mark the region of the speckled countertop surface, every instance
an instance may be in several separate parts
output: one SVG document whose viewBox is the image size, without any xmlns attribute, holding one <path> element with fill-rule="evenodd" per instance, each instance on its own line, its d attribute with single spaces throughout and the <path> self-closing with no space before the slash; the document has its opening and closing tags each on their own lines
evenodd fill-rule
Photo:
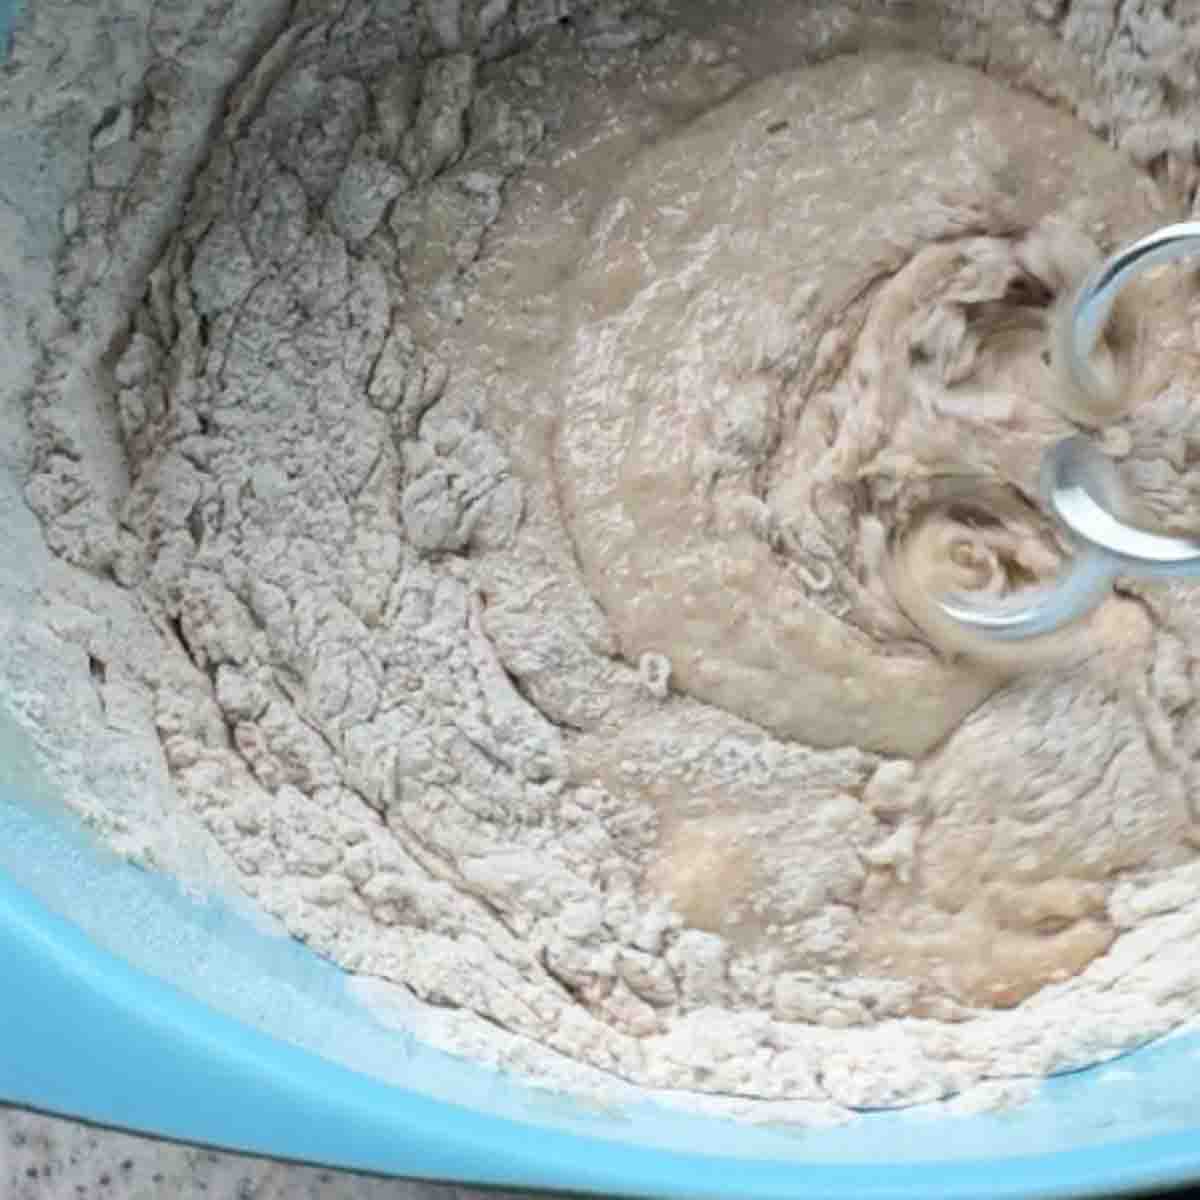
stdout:
<svg viewBox="0 0 1200 1200">
<path fill-rule="evenodd" d="M 0 1196 L 5 1200 L 511 1200 L 514 1194 L 396 1181 L 215 1152 L 108 1131 L 14 1109 L 0 1108 Z"/>
<path fill-rule="evenodd" d="M 99 1129 L 65 1120 L 0 1106 L 0 1200 L 519 1200 L 522 1194 L 391 1180 L 200 1149 Z M 1170 1200 L 1200 1200 L 1200 1188 L 1169 1193 Z M 1144 1196 L 1142 1200 L 1169 1200 L 1165 1193 Z"/>
</svg>

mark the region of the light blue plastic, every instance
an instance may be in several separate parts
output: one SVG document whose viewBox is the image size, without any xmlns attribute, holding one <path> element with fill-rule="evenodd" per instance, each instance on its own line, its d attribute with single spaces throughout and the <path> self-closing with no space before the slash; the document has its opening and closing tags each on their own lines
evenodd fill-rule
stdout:
<svg viewBox="0 0 1200 1200">
<path fill-rule="evenodd" d="M 615 1113 L 589 1108 L 456 1060 L 380 1026 L 348 996 L 341 972 L 290 940 L 256 927 L 215 901 L 191 900 L 169 883 L 106 854 L 66 814 L 15 790 L 12 780 L 34 770 L 6 720 L 0 726 L 0 963 L 0 1099 L 159 1135 L 259 1153 L 408 1176 L 520 1187 L 662 1196 L 920 1200 L 1091 1196 L 1183 1183 L 1200 1178 L 1200 1037 L 1175 1038 L 1100 1068 L 1052 1080 L 1031 1104 L 1008 1114 L 933 1119 L 920 1109 L 865 1115 L 853 1125 L 827 1130 L 772 1130 L 689 1116 L 647 1104 Z"/>
<path fill-rule="evenodd" d="M 847 1127 L 823 1130 L 757 1128 L 682 1114 L 647 1103 L 613 1112 L 570 1101 L 441 1054 L 381 1025 L 349 995 L 344 974 L 298 944 L 211 898 L 196 898 L 106 852 L 60 804 L 13 721 L 0 708 L 0 1100 L 181 1140 L 383 1173 L 502 1186 L 653 1196 L 809 1200 L 990 1200 L 1099 1196 L 1200 1182 L 1200 1036 L 1177 1037 L 1095 1070 L 1050 1080 L 1033 1102 L 1010 1114 L 947 1118 L 916 1110 L 866 1115 Z M 0 0 L 0 61 L 6 51 L 16 0 Z"/>
</svg>

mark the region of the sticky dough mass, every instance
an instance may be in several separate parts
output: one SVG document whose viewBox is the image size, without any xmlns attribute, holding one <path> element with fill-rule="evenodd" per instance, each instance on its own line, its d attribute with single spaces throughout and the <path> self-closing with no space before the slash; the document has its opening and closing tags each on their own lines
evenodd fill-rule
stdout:
<svg viewBox="0 0 1200 1200">
<path fill-rule="evenodd" d="M 1034 646 L 992 652 L 937 622 L 928 599 L 940 589 L 1000 594 L 1047 579 L 1062 566 L 1062 547 L 1035 508 L 1037 470 L 1044 447 L 1073 430 L 1050 351 L 1053 319 L 1106 247 L 1153 226 L 1157 203 L 1148 179 L 1065 115 L 973 72 L 922 57 L 859 55 L 763 82 L 643 154 L 593 226 L 587 257 L 572 285 L 569 327 L 556 379 L 563 402 L 554 452 L 559 494 L 581 568 L 628 658 L 665 654 L 675 688 L 786 740 L 820 748 L 851 745 L 889 755 L 862 809 L 729 778 L 720 795 L 690 779 L 658 792 L 665 852 L 648 879 L 694 923 L 760 949 L 803 974 L 825 955 L 859 970 L 918 981 L 917 1011 L 942 1012 L 939 997 L 1004 1007 L 1080 970 L 1112 944 L 1104 879 L 1169 851 L 1189 817 L 1127 695 L 1070 668 L 1081 657 L 1141 668 L 1153 656 L 1151 623 L 1135 604 L 1114 596 L 1090 623 Z M 1134 353 L 1118 316 L 1097 366 L 1136 393 L 1162 382 L 1141 354 L 1144 385 L 1131 375 Z M 1060 671 L 1012 686 L 1023 665 Z"/>
<path fill-rule="evenodd" d="M 1149 192 L 1137 170 L 1064 115 L 958 67 L 913 57 L 863 55 L 767 81 L 694 122 L 684 133 L 645 153 L 598 221 L 576 286 L 569 346 L 561 365 L 562 423 L 556 454 L 566 516 L 584 571 L 629 657 L 653 650 L 669 657 L 677 687 L 789 739 L 918 756 L 942 741 L 997 684 L 989 673 L 930 651 L 888 585 L 883 566 L 887 538 L 958 476 L 967 476 L 967 500 L 985 496 L 990 481 L 1008 503 L 1033 494 L 1041 449 L 1070 428 L 1055 410 L 1056 374 L 1043 359 L 1050 308 L 1095 260 L 1094 235 L 1118 236 L 1152 221 Z M 999 591 L 1048 576 L 1061 558 L 1032 508 L 992 530 L 953 520 L 920 548 L 934 584 Z"/>
<path fill-rule="evenodd" d="M 883 1104 L 939 1095 L 941 1056 L 960 1079 L 996 1073 L 984 1018 L 927 1030 L 910 1070 L 837 1071 L 894 1018 L 970 1016 L 969 1006 L 1009 1006 L 1100 956 L 1114 937 L 1113 876 L 1187 863 L 1189 767 L 1174 760 L 1172 714 L 1192 701 L 1185 637 L 1166 638 L 1136 602 L 1116 597 L 1072 637 L 1105 671 L 1049 647 L 1051 673 L 961 653 L 920 607 L 929 585 L 1004 592 L 1055 570 L 1061 550 L 1029 499 L 1042 447 L 1069 429 L 1044 352 L 1055 308 L 1101 251 L 1161 221 L 1155 184 L 1076 121 L 977 72 L 911 54 L 850 53 L 731 91 L 730 63 L 681 45 L 578 87 L 579 58 L 539 58 L 551 81 L 452 55 L 422 71 L 353 80 L 327 76 L 329 47 L 319 38 L 232 110 L 114 369 L 134 485 L 122 511 L 121 578 L 168 633 L 165 653 L 135 652 L 156 681 L 155 721 L 175 788 L 229 856 L 246 891 L 316 949 L 358 974 L 397 983 L 458 1019 L 444 1045 L 500 1056 L 499 1030 L 523 1039 L 518 1063 L 544 1047 L 638 1084 L 774 1099 Z M 1040 1035 L 1032 1072 L 1122 1044 L 1100 1006 L 1077 1036 Z M 1102 366 L 1136 365 L 1149 397 L 1179 371 L 1159 343 L 1143 362 L 1119 329 Z M 416 105 L 402 175 L 391 167 L 402 100 Z M 543 150 L 535 101 L 569 114 Z M 1186 304 L 1154 312 L 1155 337 L 1178 336 Z M 1184 474 L 1157 474 L 1153 503 L 1173 508 Z M 48 509 L 62 483 L 44 471 L 29 489 Z"/>
</svg>

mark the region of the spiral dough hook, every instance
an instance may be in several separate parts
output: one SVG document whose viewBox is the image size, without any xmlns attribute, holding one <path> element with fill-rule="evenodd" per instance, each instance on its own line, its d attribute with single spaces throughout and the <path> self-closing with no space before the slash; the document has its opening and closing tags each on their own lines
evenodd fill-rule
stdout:
<svg viewBox="0 0 1200 1200">
<path fill-rule="evenodd" d="M 1124 522 L 1117 514 L 1128 509 L 1114 465 L 1088 437 L 1076 435 L 1060 441 L 1045 451 L 1041 472 L 1041 502 L 1070 536 L 1075 551 L 1068 567 L 1052 585 L 1026 590 L 1010 601 L 986 604 L 963 595 L 941 596 L 936 602 L 941 611 L 959 625 L 996 640 L 1019 640 L 1048 634 L 1087 615 L 1111 593 L 1112 583 L 1119 576 L 1168 577 L 1200 576 L 1200 540 L 1155 533 Z M 1091 360 L 1120 290 L 1133 278 L 1152 267 L 1200 255 L 1200 221 L 1168 225 L 1113 254 L 1092 273 L 1079 290 L 1070 312 L 1065 343 L 1066 369 L 1072 383 L 1086 394 L 1096 395 L 1103 389 Z"/>
</svg>

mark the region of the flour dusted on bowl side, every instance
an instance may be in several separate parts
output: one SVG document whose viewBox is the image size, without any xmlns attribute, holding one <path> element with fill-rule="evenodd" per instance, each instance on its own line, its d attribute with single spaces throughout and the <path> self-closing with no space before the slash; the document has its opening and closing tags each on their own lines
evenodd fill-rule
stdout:
<svg viewBox="0 0 1200 1200">
<path fill-rule="evenodd" d="M 62 769 L 73 800 L 124 853 L 198 883 L 235 886 L 288 930 L 359 977 L 358 991 L 383 1017 L 436 1044 L 567 1090 L 623 1101 L 646 1091 L 707 1112 L 807 1123 L 844 1119 L 851 1110 L 948 1099 L 962 1112 L 1023 1097 L 1020 1080 L 1113 1055 L 1196 1015 L 1200 978 L 1186 951 L 1196 923 L 1194 644 L 1200 609 L 1184 584 L 1114 595 L 1089 624 L 1030 650 L 987 654 L 936 626 L 921 599 L 935 585 L 1005 593 L 1055 573 L 1065 549 L 1035 507 L 1040 451 L 1071 428 L 1043 354 L 1058 310 L 1101 251 L 1181 214 L 1194 189 L 1170 138 L 1174 114 L 1133 105 L 1114 45 L 1149 46 L 1141 25 L 1092 46 L 1081 13 L 968 22 L 951 2 L 938 20 L 840 6 L 674 9 L 669 5 L 311 5 L 224 31 L 199 16 L 173 69 L 152 38 L 141 61 L 147 96 L 114 97 L 75 156 L 41 365 L 31 379 L 32 448 L 25 494 L 54 553 L 37 615 L 39 636 L 88 673 L 76 738 L 140 748 L 98 771 Z M 1187 380 L 1198 372 L 1193 280 L 1149 280 L 1102 349 L 1128 390 L 1124 470 L 1157 519 L 1195 509 Z M 48 108 L 76 103 L 32 35 L 10 70 L 50 72 Z M 170 217 L 140 222 L 135 201 L 170 166 Z M 156 799 L 135 810 L 112 799 L 134 779 Z M 203 87 L 212 128 L 179 115 Z M 32 729 L 40 681 L 17 694 Z"/>
</svg>

